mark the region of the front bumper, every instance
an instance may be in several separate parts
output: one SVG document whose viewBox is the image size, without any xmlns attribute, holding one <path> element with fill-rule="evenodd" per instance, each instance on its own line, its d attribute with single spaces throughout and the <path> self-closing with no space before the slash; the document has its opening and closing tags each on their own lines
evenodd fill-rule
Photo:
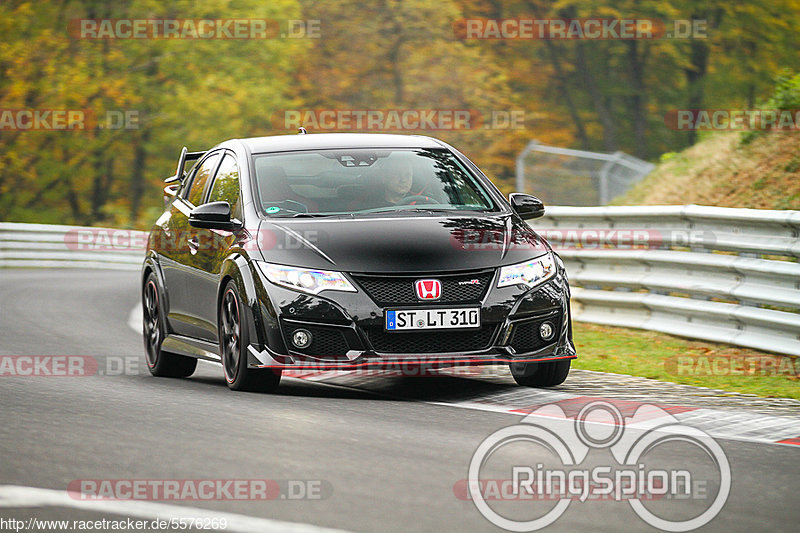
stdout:
<svg viewBox="0 0 800 533">
<path fill-rule="evenodd" d="M 576 358 L 576 352 L 573 344 L 569 300 L 569 286 L 562 270 L 552 279 L 532 289 L 518 286 L 498 289 L 493 272 L 488 289 L 480 301 L 440 307 L 481 307 L 481 327 L 479 331 L 461 330 L 423 330 L 412 332 L 384 332 L 385 308 L 376 304 L 359 285 L 356 293 L 326 291 L 315 297 L 274 285 L 265 279 L 258 269 L 253 268 L 257 294 L 254 312 L 260 340 L 248 347 L 248 362 L 250 367 L 302 370 L 354 370 L 364 368 L 388 369 L 412 365 L 439 368 L 462 365 L 507 364 L 513 362 L 539 362 Z M 288 340 L 295 327 L 315 332 L 315 338 L 323 339 L 314 349 L 302 351 L 291 346 Z M 538 327 L 544 321 L 550 322 L 556 331 L 548 342 L 539 336 Z M 393 308 L 415 307 L 398 305 Z"/>
</svg>

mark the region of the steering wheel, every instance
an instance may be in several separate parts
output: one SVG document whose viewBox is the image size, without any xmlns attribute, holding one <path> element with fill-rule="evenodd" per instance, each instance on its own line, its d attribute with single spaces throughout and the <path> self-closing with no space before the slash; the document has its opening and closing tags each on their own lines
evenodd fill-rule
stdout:
<svg viewBox="0 0 800 533">
<path fill-rule="evenodd" d="M 433 198 L 423 195 L 419 194 L 417 195 L 411 195 L 405 197 L 398 203 L 404 205 L 410 205 L 419 203 L 422 204 L 435 204 L 440 203 Z"/>
</svg>

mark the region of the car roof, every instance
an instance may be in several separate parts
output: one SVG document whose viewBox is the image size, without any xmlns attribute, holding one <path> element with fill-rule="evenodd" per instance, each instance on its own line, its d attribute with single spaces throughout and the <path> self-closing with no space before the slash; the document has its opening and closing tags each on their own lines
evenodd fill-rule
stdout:
<svg viewBox="0 0 800 533">
<path fill-rule="evenodd" d="M 415 135 L 382 134 L 366 133 L 314 133 L 310 134 L 297 134 L 237 139 L 253 153 L 324 149 L 377 148 L 442 148 L 447 145 L 430 137 Z"/>
</svg>

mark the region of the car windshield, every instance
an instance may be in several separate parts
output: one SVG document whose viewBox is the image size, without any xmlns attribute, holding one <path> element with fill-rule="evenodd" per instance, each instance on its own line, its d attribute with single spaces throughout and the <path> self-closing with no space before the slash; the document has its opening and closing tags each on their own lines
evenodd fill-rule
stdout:
<svg viewBox="0 0 800 533">
<path fill-rule="evenodd" d="M 341 215 L 364 216 L 375 213 L 422 211 L 496 211 L 497 207 L 486 190 L 464 166 L 448 150 L 416 149 L 340 149 L 255 155 L 254 160 L 259 200 L 264 213 L 272 217 Z"/>
</svg>

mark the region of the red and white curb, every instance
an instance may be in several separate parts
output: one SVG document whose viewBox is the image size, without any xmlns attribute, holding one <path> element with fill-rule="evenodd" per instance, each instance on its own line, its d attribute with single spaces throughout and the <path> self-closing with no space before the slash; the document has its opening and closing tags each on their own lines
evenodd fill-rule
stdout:
<svg viewBox="0 0 800 533">
<path fill-rule="evenodd" d="M 577 414 L 583 406 L 591 402 L 601 400 L 606 401 L 618 408 L 623 415 L 631 416 L 637 408 L 646 405 L 656 405 L 683 424 L 697 428 L 715 438 L 769 444 L 800 446 L 800 418 L 767 415 L 748 411 L 659 404 L 656 397 L 652 403 L 594 396 L 577 395 L 556 390 L 528 389 L 520 387 L 498 392 L 479 394 L 467 400 L 445 401 L 424 401 L 430 404 L 514 415 L 527 415 L 544 405 L 558 404 L 568 417 Z M 346 374 L 334 371 L 307 371 L 303 372 L 286 372 L 285 377 L 358 389 L 365 389 L 381 394 L 365 386 L 372 379 L 382 379 L 378 377 L 349 378 Z"/>
</svg>

